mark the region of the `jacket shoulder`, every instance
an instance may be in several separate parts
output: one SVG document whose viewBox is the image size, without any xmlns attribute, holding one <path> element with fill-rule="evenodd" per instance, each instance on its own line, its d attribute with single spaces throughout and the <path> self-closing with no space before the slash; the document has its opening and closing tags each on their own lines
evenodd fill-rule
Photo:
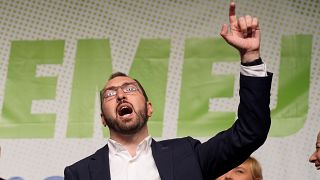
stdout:
<svg viewBox="0 0 320 180">
<path fill-rule="evenodd" d="M 93 160 L 97 159 L 97 157 L 100 157 L 107 153 L 108 149 L 107 145 L 105 145 L 105 146 L 96 151 L 95 153 L 80 160 L 76 162 L 71 165 L 67 166 L 65 169 L 65 174 L 66 172 L 67 171 L 78 172 L 82 170 L 87 169 L 90 162 Z"/>
</svg>

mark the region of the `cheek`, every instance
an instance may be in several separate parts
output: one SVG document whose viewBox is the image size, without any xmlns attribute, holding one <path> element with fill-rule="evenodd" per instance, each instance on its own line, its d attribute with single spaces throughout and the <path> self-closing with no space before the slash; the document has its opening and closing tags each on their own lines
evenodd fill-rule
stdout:
<svg viewBox="0 0 320 180">
<path fill-rule="evenodd" d="M 136 97 L 132 97 L 134 98 L 128 98 L 128 101 L 133 105 L 135 109 L 139 111 L 140 110 L 141 110 L 145 109 L 145 105 L 146 103 L 144 99 L 145 98 Z"/>
<path fill-rule="evenodd" d="M 104 103 L 102 108 L 103 110 L 103 114 L 106 115 L 110 116 L 111 114 L 113 116 L 115 114 L 115 110 L 113 109 L 115 109 L 115 105 L 112 104 L 114 103 L 108 102 L 106 103 Z"/>
<path fill-rule="evenodd" d="M 318 150 L 315 154 L 316 156 L 318 161 L 320 161 L 320 150 Z"/>
<path fill-rule="evenodd" d="M 245 172 L 243 173 L 234 173 L 234 176 L 232 176 L 238 180 L 252 180 L 252 178 L 251 174 Z"/>
</svg>

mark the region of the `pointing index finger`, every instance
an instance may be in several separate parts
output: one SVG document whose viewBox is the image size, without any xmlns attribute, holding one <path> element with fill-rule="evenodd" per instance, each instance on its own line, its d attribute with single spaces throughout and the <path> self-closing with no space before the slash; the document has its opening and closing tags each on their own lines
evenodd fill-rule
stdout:
<svg viewBox="0 0 320 180">
<path fill-rule="evenodd" d="M 237 22 L 235 10 L 235 4 L 233 0 L 230 2 L 229 11 L 229 20 L 230 24 L 238 23 Z"/>
</svg>

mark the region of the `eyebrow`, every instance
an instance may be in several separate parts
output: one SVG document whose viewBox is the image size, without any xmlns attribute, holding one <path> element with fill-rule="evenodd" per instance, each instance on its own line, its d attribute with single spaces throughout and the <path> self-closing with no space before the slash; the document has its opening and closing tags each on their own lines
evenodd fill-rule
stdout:
<svg viewBox="0 0 320 180">
<path fill-rule="evenodd" d="M 119 86 L 111 86 L 103 89 L 103 91 L 109 90 L 113 90 L 119 88 L 117 87 L 121 87 L 127 85 L 136 84 L 136 82 L 126 82 L 121 85 Z"/>
<path fill-rule="evenodd" d="M 243 167 L 237 166 L 239 167 L 236 167 L 232 170 L 236 171 L 240 171 L 238 170 L 245 172 L 247 172 L 247 169 Z"/>
<path fill-rule="evenodd" d="M 246 171 L 246 168 L 238 166 L 239 167 L 237 167 L 233 169 L 238 169 Z"/>
</svg>

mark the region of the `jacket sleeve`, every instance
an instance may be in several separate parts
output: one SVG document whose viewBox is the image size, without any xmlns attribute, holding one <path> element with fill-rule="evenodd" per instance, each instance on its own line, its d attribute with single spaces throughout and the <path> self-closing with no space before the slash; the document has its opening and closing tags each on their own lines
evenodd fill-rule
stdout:
<svg viewBox="0 0 320 180">
<path fill-rule="evenodd" d="M 272 78 L 272 74 L 269 72 L 267 77 L 252 77 L 240 75 L 240 102 L 238 108 L 238 118 L 232 126 L 228 129 L 219 133 L 214 137 L 202 144 L 194 140 L 194 148 L 199 161 L 204 179 L 214 179 L 240 164 L 250 156 L 250 154 L 260 147 L 265 141 L 267 137 L 271 123 L 269 103 L 270 103 L 270 91 Z"/>
</svg>

